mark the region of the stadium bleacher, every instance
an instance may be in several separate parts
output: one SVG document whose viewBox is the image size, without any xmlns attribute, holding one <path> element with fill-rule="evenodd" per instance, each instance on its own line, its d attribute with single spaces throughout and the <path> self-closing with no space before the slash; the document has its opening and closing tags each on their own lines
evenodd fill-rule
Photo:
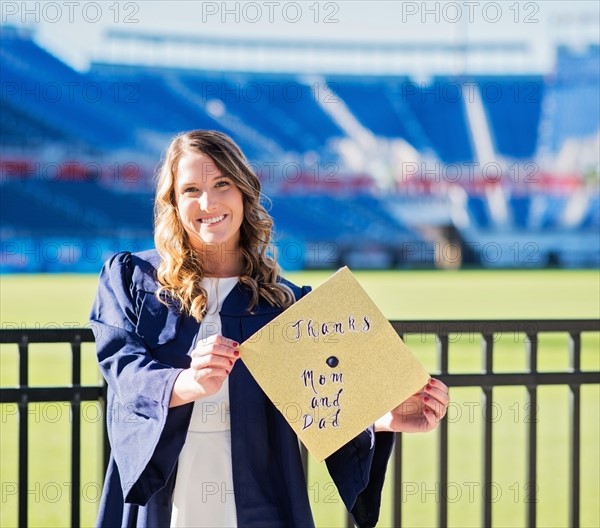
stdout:
<svg viewBox="0 0 600 528">
<path fill-rule="evenodd" d="M 584 215 L 580 227 L 584 230 L 596 231 L 596 232 L 600 231 L 600 196 L 596 193 L 591 199 L 588 210 Z"/>
<path fill-rule="evenodd" d="M 600 88 L 600 45 L 592 45 L 583 50 L 573 50 L 564 46 L 559 46 L 557 50 L 556 65 L 556 71 L 546 82 L 546 101 L 548 112 L 545 118 L 545 125 L 548 129 L 548 147 L 551 152 L 558 153 L 568 139 L 578 139 L 591 136 L 598 133 L 598 117 L 600 113 L 600 101 L 598 95 Z"/>
<path fill-rule="evenodd" d="M 304 245 L 334 243 L 338 248 L 335 260 L 323 266 L 342 265 L 345 251 L 389 251 L 393 265 L 403 265 L 398 249 L 411 244 L 428 249 L 411 265 L 433 265 L 429 248 L 439 239 L 424 236 L 422 227 L 452 226 L 472 248 L 501 240 L 504 248 L 539 240 L 537 261 L 506 256 L 491 263 L 485 253 L 475 250 L 473 264 L 539 267 L 556 263 L 567 266 L 598 266 L 598 249 L 593 237 L 600 227 L 600 201 L 596 192 L 578 203 L 585 209 L 565 222 L 571 194 L 532 186 L 513 187 L 513 181 L 496 181 L 477 189 L 466 187 L 465 220 L 454 221 L 449 201 L 439 199 L 448 193 L 448 185 L 427 184 L 413 196 L 409 181 L 383 193 L 372 175 L 352 172 L 336 145 L 351 134 L 327 104 L 342 103 L 356 121 L 378 141 L 402 139 L 418 153 L 440 165 L 478 162 L 465 101 L 469 84 L 478 86 L 496 156 L 509 161 L 533 161 L 541 147 L 558 154 L 567 142 L 593 137 L 600 132 L 598 45 L 577 53 L 562 48 L 558 50 L 556 73 L 548 78 L 531 75 L 462 77 L 438 76 L 420 84 L 404 76 L 376 76 L 334 75 L 323 77 L 333 98 L 319 101 L 313 80 L 295 74 L 195 71 L 132 65 L 95 64 L 82 75 L 36 44 L 31 36 L 2 25 L 1 73 L 3 82 L 1 103 L 2 194 L 2 241 L 59 236 L 82 240 L 119 239 L 148 244 L 152 230 L 152 197 L 147 184 L 133 190 L 121 181 L 46 181 L 30 173 L 16 175 L 5 167 L 15 156 L 42 163 L 50 157 L 109 160 L 125 153 L 129 160 L 153 160 L 156 164 L 170 137 L 179 131 L 197 128 L 217 128 L 233 136 L 253 164 L 278 162 L 274 173 L 260 175 L 272 200 L 272 211 L 281 239 Z M 311 165 L 340 168 L 333 181 L 311 175 Z M 293 163 L 301 172 L 298 178 L 285 179 L 284 163 Z M 411 218 L 398 212 L 409 203 L 418 203 L 419 212 Z M 1 270 L 10 272 L 12 259 L 2 259 Z"/>
<path fill-rule="evenodd" d="M 390 138 L 397 137 L 404 138 L 420 150 L 431 146 L 424 136 L 411 130 L 410 126 L 416 119 L 408 106 L 401 89 L 410 83 L 409 77 L 395 78 L 345 78 L 338 76 L 328 77 L 328 86 L 334 91 L 338 98 L 344 102 L 361 124 L 376 135 Z"/>
<path fill-rule="evenodd" d="M 3 114 L 5 104 L 15 113 L 31 123 L 40 123 L 40 127 L 22 131 L 20 135 L 27 141 L 28 132 L 40 137 L 46 144 L 59 143 L 83 151 L 99 152 L 103 149 L 114 149 L 127 140 L 129 128 L 114 118 L 107 103 L 109 98 L 99 92 L 100 86 L 93 80 L 74 71 L 55 57 L 38 46 L 31 40 L 18 37 L 12 38 L 4 30 L 2 34 L 2 47 L 0 51 L 0 75 L 2 79 L 2 96 Z"/>
<path fill-rule="evenodd" d="M 480 87 L 483 102 L 495 143 L 496 152 L 501 155 L 513 160 L 529 160 L 534 158 L 538 141 L 538 131 L 544 97 L 545 84 L 541 76 L 498 77 L 481 76 L 472 78 L 473 83 Z"/>
</svg>

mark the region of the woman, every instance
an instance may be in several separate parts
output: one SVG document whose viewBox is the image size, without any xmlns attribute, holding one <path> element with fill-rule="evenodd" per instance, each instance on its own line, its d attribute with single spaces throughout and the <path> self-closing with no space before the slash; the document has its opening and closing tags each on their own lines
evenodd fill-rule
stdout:
<svg viewBox="0 0 600 528">
<path fill-rule="evenodd" d="M 108 383 L 108 429 L 112 450 L 98 516 L 98 526 L 191 526 L 302 527 L 313 525 L 296 435 L 265 395 L 239 359 L 239 345 L 307 292 L 280 277 L 277 264 L 268 254 L 273 222 L 260 203 L 260 184 L 237 145 L 224 134 L 212 131 L 193 131 L 174 138 L 169 147 L 158 178 L 155 211 L 155 250 L 134 254 L 121 252 L 104 265 L 91 317 L 100 368 Z M 344 502 L 359 526 L 375 526 L 379 512 L 380 496 L 395 431 L 426 431 L 435 428 L 448 406 L 447 388 L 438 380 L 432 380 L 428 386 L 329 457 L 326 464 Z"/>
</svg>

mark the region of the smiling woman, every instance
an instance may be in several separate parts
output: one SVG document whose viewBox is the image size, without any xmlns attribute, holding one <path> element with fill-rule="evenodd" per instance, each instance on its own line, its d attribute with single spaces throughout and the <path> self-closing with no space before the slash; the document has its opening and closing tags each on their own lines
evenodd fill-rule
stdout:
<svg viewBox="0 0 600 528">
<path fill-rule="evenodd" d="M 220 132 L 197 130 L 177 136 L 170 144 L 158 178 L 155 208 L 155 251 L 116 254 L 103 268 L 91 317 L 100 369 L 108 383 L 107 422 L 112 451 L 98 514 L 98 526 L 314 527 L 297 436 L 273 402 L 269 400 L 239 358 L 239 346 L 311 289 L 301 288 L 282 278 L 276 261 L 270 255 L 272 220 L 261 204 L 260 182 L 236 144 Z M 327 459 L 327 468 L 346 506 L 359 526 L 374 526 L 377 522 L 386 466 L 393 444 L 393 432 L 433 430 L 447 411 L 448 390 L 440 381 L 433 380 L 412 398 L 412 413 L 400 406 L 386 414 Z M 126 410 L 130 419 L 119 420 Z"/>
</svg>

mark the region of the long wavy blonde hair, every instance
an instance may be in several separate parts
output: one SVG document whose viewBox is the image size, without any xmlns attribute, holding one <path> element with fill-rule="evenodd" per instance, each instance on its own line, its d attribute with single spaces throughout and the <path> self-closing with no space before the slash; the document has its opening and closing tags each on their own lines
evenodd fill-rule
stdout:
<svg viewBox="0 0 600 528">
<path fill-rule="evenodd" d="M 260 202 L 261 195 L 260 181 L 250 168 L 244 155 L 231 138 L 221 132 L 206 130 L 194 130 L 176 136 L 169 145 L 157 178 L 154 219 L 154 235 L 156 248 L 162 259 L 157 271 L 159 287 L 155 295 L 164 303 L 169 298 L 179 301 L 183 311 L 201 322 L 207 305 L 207 293 L 199 283 L 205 275 L 204 256 L 192 247 L 178 215 L 175 188 L 179 161 L 185 153 L 199 153 L 210 157 L 222 174 L 230 178 L 242 193 L 244 217 L 240 229 L 240 253 L 243 260 L 240 282 L 249 288 L 252 294 L 250 309 L 255 308 L 261 297 L 274 306 L 285 308 L 294 302 L 293 294 L 289 288 L 278 281 L 280 270 L 272 253 L 271 239 L 273 220 Z"/>
</svg>

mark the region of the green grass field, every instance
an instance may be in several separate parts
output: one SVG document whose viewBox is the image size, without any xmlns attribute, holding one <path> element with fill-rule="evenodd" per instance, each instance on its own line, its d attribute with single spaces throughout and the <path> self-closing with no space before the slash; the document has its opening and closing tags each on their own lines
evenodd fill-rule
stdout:
<svg viewBox="0 0 600 528">
<path fill-rule="evenodd" d="M 387 317 L 401 320 L 444 319 L 473 319 L 600 318 L 600 279 L 597 271 L 549 271 L 357 272 L 356 276 Z M 70 409 L 65 403 L 30 404 L 29 425 L 30 429 L 29 520 L 31 526 L 69 526 L 69 483 Z M 95 289 L 97 277 L 81 275 L 0 276 L 0 291 L 2 328 L 61 327 L 85 326 Z M 524 387 L 495 389 L 493 484 L 493 520 L 495 526 L 525 526 L 527 488 L 525 450 L 529 410 Z M 449 410 L 449 524 L 462 527 L 480 526 L 483 493 L 481 475 L 483 415 L 479 388 L 451 388 L 452 405 Z M 539 392 L 538 425 L 538 526 L 559 527 L 568 525 L 568 451 L 569 395 L 567 387 L 540 387 Z M 435 527 L 439 490 L 436 486 L 437 434 L 404 436 L 404 489 L 393 490 L 388 478 L 379 526 L 391 526 L 392 501 L 403 501 L 404 526 Z M 582 387 L 582 437 L 581 526 L 600 527 L 597 498 L 600 494 L 600 464 L 598 450 L 600 438 L 600 391 L 598 385 Z M 17 414 L 15 404 L 0 405 L 1 501 L 0 527 L 17 526 Z M 94 402 L 83 405 L 82 525 L 89 526 L 94 522 L 102 477 L 99 454 L 101 418 Z M 344 509 L 323 464 L 310 463 L 308 487 L 318 527 L 344 527 Z M 64 345 L 31 345 L 30 383 L 37 386 L 70 384 L 69 349 Z M 450 372 L 479 372 L 482 364 L 480 340 L 465 336 L 451 336 Z M 527 368 L 523 335 L 505 335 L 495 345 L 495 367 L 497 371 L 522 371 Z M 540 334 L 539 344 L 539 369 L 551 371 L 568 368 L 567 335 Z M 4 345 L 0 350 L 0 385 L 4 387 L 17 385 L 18 365 L 16 346 Z M 433 374 L 437 371 L 434 337 L 407 336 L 407 344 Z M 600 370 L 599 334 L 583 335 L 583 369 Z M 83 346 L 83 384 L 96 384 L 99 379 L 92 344 Z M 326 272 L 288 274 L 292 282 L 317 286 L 330 275 Z"/>
</svg>

